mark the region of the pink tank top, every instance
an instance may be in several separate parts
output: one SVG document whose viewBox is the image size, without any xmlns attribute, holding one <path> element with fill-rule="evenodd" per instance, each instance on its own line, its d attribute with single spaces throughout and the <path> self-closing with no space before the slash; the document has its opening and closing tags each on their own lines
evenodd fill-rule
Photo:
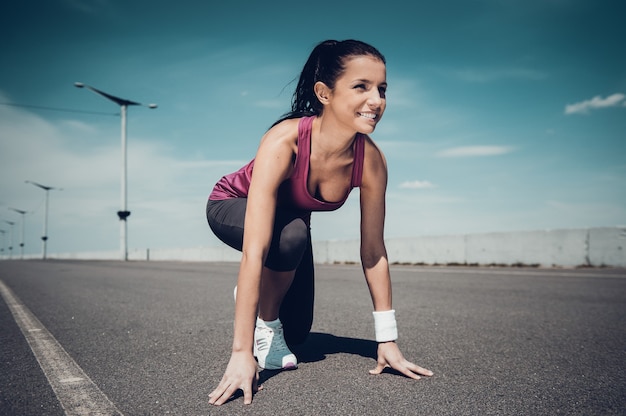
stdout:
<svg viewBox="0 0 626 416">
<path fill-rule="evenodd" d="M 359 133 L 356 136 L 354 144 L 354 158 L 351 182 L 351 187 L 341 201 L 331 202 L 320 200 L 311 195 L 308 190 L 308 180 L 312 125 L 315 116 L 301 118 L 298 127 L 298 150 L 292 175 L 281 184 L 278 191 L 278 206 L 285 206 L 304 211 L 328 211 L 335 210 L 342 206 L 347 199 L 351 189 L 361 185 L 364 158 L 365 136 Z M 254 164 L 253 160 L 237 171 L 221 178 L 214 187 L 209 197 L 210 200 L 222 200 L 234 198 L 243 198 L 247 197 Z"/>
</svg>

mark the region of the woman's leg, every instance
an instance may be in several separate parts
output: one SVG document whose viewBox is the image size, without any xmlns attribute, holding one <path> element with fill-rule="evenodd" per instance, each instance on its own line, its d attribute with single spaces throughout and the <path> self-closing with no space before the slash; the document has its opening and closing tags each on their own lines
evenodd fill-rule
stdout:
<svg viewBox="0 0 626 416">
<path fill-rule="evenodd" d="M 286 319 L 291 327 L 303 322 L 307 329 L 303 329 L 307 335 L 312 323 L 313 281 L 313 271 L 312 252 L 309 227 L 298 212 L 278 208 L 276 212 L 273 235 L 269 251 L 261 277 L 261 287 L 259 307 L 259 315 L 263 320 L 270 321 L 277 319 L 280 311 L 281 320 Z M 209 201 L 207 205 L 207 218 L 210 226 L 218 238 L 231 247 L 241 251 L 243 242 L 244 223 L 247 199 L 242 198 L 219 201 Z M 288 308 L 280 308 L 286 293 L 289 293 Z M 290 289 L 294 280 L 294 276 L 298 276 L 297 285 Z M 302 336 L 297 336 L 297 339 L 305 340 Z"/>
<path fill-rule="evenodd" d="M 308 226 L 298 213 L 290 210 L 277 208 L 274 223 L 273 234 L 265 264 L 267 268 L 278 272 L 295 271 L 299 264 L 310 240 L 310 235 Z M 219 239 L 236 250 L 241 251 L 243 243 L 244 226 L 247 198 L 236 198 L 222 201 L 208 201 L 206 212 L 208 222 L 212 230 Z"/>
<path fill-rule="evenodd" d="M 277 209 L 274 224 L 273 234 L 265 264 L 262 271 L 258 315 L 254 338 L 254 353 L 261 367 L 268 369 L 291 369 L 297 367 L 297 359 L 288 346 L 287 337 L 295 343 L 302 343 L 310 331 L 312 322 L 313 298 L 312 250 L 308 221 L 303 220 L 298 214 L 288 210 Z M 238 250 L 242 249 L 246 199 L 213 202 L 207 203 L 207 218 L 212 229 L 223 242 Z M 296 285 L 292 284 L 295 276 L 299 276 Z M 306 267 L 300 268 L 303 257 Z M 282 322 L 283 318 L 289 324 L 285 327 Z"/>
<path fill-rule="evenodd" d="M 264 267 L 262 273 L 259 303 L 259 311 L 258 316 L 265 321 L 273 321 L 279 318 L 280 307 L 283 300 L 292 283 L 296 271 L 287 271 L 283 272 L 277 271 Z"/>
<path fill-rule="evenodd" d="M 279 316 L 284 328 L 285 340 L 290 347 L 296 345 L 304 343 L 312 327 L 314 311 L 314 265 L 311 241 L 309 235 L 309 240 L 301 261 L 297 268 L 291 285 L 281 304 Z"/>
</svg>

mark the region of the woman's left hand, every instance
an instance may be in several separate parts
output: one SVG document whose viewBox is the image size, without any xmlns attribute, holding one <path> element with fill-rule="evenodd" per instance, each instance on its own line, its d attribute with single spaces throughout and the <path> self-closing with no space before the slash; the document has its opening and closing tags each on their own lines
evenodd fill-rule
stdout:
<svg viewBox="0 0 626 416">
<path fill-rule="evenodd" d="M 374 369 L 369 371 L 369 373 L 374 375 L 382 373 L 385 367 L 390 367 L 408 377 L 416 380 L 421 378 L 420 375 L 425 376 L 432 376 L 433 372 L 427 369 L 421 367 L 405 359 L 395 342 L 378 343 L 378 352 L 377 367 Z"/>
</svg>

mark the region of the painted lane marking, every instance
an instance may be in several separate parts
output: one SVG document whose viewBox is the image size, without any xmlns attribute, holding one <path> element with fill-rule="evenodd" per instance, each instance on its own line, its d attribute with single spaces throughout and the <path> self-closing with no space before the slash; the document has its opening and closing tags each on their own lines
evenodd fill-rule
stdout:
<svg viewBox="0 0 626 416">
<path fill-rule="evenodd" d="M 70 377 L 72 378 L 63 379 L 59 380 L 59 382 L 64 383 L 70 383 L 77 382 L 85 380 L 84 379 L 80 377 Z"/>
<path fill-rule="evenodd" d="M 123 415 L 108 398 L 76 363 L 52 335 L 35 316 L 13 293 L 0 279 L 0 293 L 11 311 L 15 320 L 23 334 L 66 414 L 79 416 L 92 415 Z"/>
</svg>

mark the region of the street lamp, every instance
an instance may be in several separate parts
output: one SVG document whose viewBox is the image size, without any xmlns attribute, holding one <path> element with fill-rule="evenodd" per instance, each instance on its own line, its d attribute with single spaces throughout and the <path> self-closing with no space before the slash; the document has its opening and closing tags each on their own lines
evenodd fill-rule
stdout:
<svg viewBox="0 0 626 416">
<path fill-rule="evenodd" d="M 42 259 L 46 261 L 47 255 L 47 242 L 48 238 L 47 233 L 48 219 L 49 197 L 49 190 L 63 190 L 60 188 L 55 188 L 48 186 L 42 185 L 38 183 L 31 181 L 27 180 L 26 183 L 29 183 L 42 189 L 45 191 L 45 212 L 44 217 L 43 236 L 41 237 L 42 241 Z"/>
<path fill-rule="evenodd" d="M 5 220 L 4 222 L 10 225 L 10 230 L 9 245 L 8 250 L 9 248 L 9 259 L 13 258 L 12 257 L 13 241 L 13 227 L 15 223 L 10 221 Z"/>
<path fill-rule="evenodd" d="M 24 242 L 24 238 L 25 220 L 24 215 L 28 212 L 26 211 L 25 211 L 13 208 L 9 208 L 9 209 L 18 213 L 21 215 L 21 223 L 22 227 L 21 228 L 21 233 L 20 254 L 20 258 L 23 259 L 24 253 L 24 246 L 25 246 Z"/>
<path fill-rule="evenodd" d="M 0 254 L 1 252 L 3 256 L 6 244 L 6 239 L 5 237 L 6 231 L 0 229 L 0 233 L 2 233 L 3 241 L 2 247 L 0 249 Z"/>
<path fill-rule="evenodd" d="M 121 210 L 117 212 L 120 222 L 120 241 L 121 257 L 125 262 L 128 258 L 127 241 L 127 219 L 130 213 L 127 208 L 127 142 L 126 138 L 127 130 L 126 122 L 127 116 L 127 107 L 135 105 L 138 106 L 144 106 L 152 109 L 157 108 L 156 104 L 145 105 L 140 103 L 117 97 L 80 82 L 75 82 L 74 85 L 79 88 L 86 88 L 95 93 L 102 96 L 115 103 L 121 107 L 121 139 L 122 155 L 121 194 Z"/>
</svg>

